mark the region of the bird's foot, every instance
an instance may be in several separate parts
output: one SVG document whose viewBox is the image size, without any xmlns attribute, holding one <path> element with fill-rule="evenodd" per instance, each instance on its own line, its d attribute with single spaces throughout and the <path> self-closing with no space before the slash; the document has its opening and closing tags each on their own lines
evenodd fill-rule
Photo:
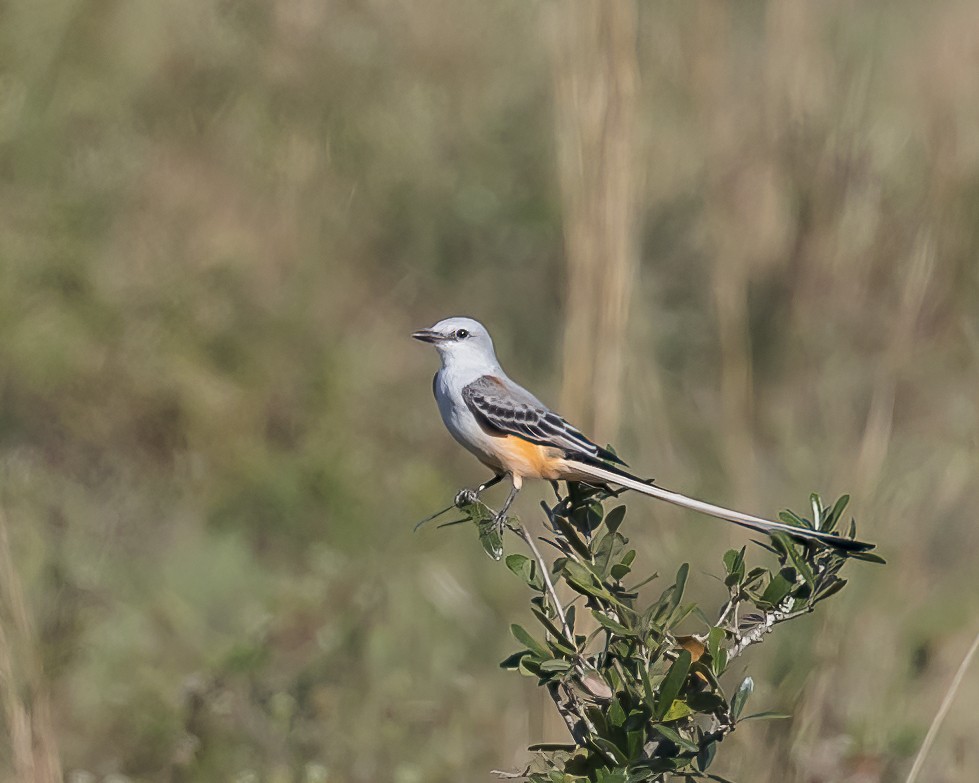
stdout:
<svg viewBox="0 0 979 783">
<path fill-rule="evenodd" d="M 502 538 L 504 534 L 504 530 L 507 520 L 506 514 L 498 513 L 493 516 L 493 523 L 497 534 Z"/>
<path fill-rule="evenodd" d="M 455 498 L 454 502 L 457 507 L 461 507 L 469 505 L 473 505 L 478 501 L 479 495 L 474 489 L 467 488 L 458 492 Z"/>
</svg>

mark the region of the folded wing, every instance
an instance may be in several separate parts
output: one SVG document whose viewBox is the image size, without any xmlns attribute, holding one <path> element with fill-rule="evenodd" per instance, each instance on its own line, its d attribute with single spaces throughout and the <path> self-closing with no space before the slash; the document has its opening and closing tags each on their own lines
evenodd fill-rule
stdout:
<svg viewBox="0 0 979 783">
<path fill-rule="evenodd" d="M 517 436 L 536 444 L 560 449 L 569 455 L 579 455 L 626 465 L 616 455 L 592 442 L 578 430 L 557 414 L 552 411 L 526 390 L 509 380 L 486 374 L 465 387 L 462 393 L 464 401 L 482 427 L 492 434 Z"/>
</svg>

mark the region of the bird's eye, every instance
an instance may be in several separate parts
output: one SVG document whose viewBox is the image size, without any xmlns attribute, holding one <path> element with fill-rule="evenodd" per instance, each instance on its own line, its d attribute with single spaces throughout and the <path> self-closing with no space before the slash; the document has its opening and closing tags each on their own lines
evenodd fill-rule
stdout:
<svg viewBox="0 0 979 783">
<path fill-rule="evenodd" d="M 470 332 L 465 329 L 458 329 L 455 334 L 456 339 L 465 339 L 470 336 Z"/>
</svg>

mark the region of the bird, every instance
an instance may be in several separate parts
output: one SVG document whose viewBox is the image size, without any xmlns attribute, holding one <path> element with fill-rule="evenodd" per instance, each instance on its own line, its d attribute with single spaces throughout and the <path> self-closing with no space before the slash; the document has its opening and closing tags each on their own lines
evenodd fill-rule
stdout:
<svg viewBox="0 0 979 783">
<path fill-rule="evenodd" d="M 664 488 L 626 471 L 627 465 L 614 451 L 601 447 L 506 374 L 499 363 L 489 331 L 477 320 L 467 317 L 451 317 L 411 334 L 414 339 L 434 345 L 442 363 L 433 380 L 433 391 L 442 420 L 452 437 L 495 474 L 469 494 L 471 498 L 508 477 L 512 488 L 495 519 L 500 527 L 526 479 L 588 483 L 594 486 L 615 485 L 766 534 L 782 532 L 797 540 L 814 541 L 841 550 L 859 552 L 873 549 L 874 545 L 831 533 L 775 522 L 698 500 Z"/>
</svg>

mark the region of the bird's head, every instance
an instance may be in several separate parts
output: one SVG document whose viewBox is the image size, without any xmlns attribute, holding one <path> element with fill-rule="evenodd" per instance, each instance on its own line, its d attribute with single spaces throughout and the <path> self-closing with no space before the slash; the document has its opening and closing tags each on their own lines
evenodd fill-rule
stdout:
<svg viewBox="0 0 979 783">
<path fill-rule="evenodd" d="M 481 364 L 486 366 L 486 370 L 498 367 L 492 340 L 486 328 L 476 320 L 465 317 L 452 317 L 440 321 L 430 328 L 417 331 L 410 335 L 415 339 L 433 344 L 439 352 L 444 367 L 452 364 L 477 366 Z"/>
</svg>

